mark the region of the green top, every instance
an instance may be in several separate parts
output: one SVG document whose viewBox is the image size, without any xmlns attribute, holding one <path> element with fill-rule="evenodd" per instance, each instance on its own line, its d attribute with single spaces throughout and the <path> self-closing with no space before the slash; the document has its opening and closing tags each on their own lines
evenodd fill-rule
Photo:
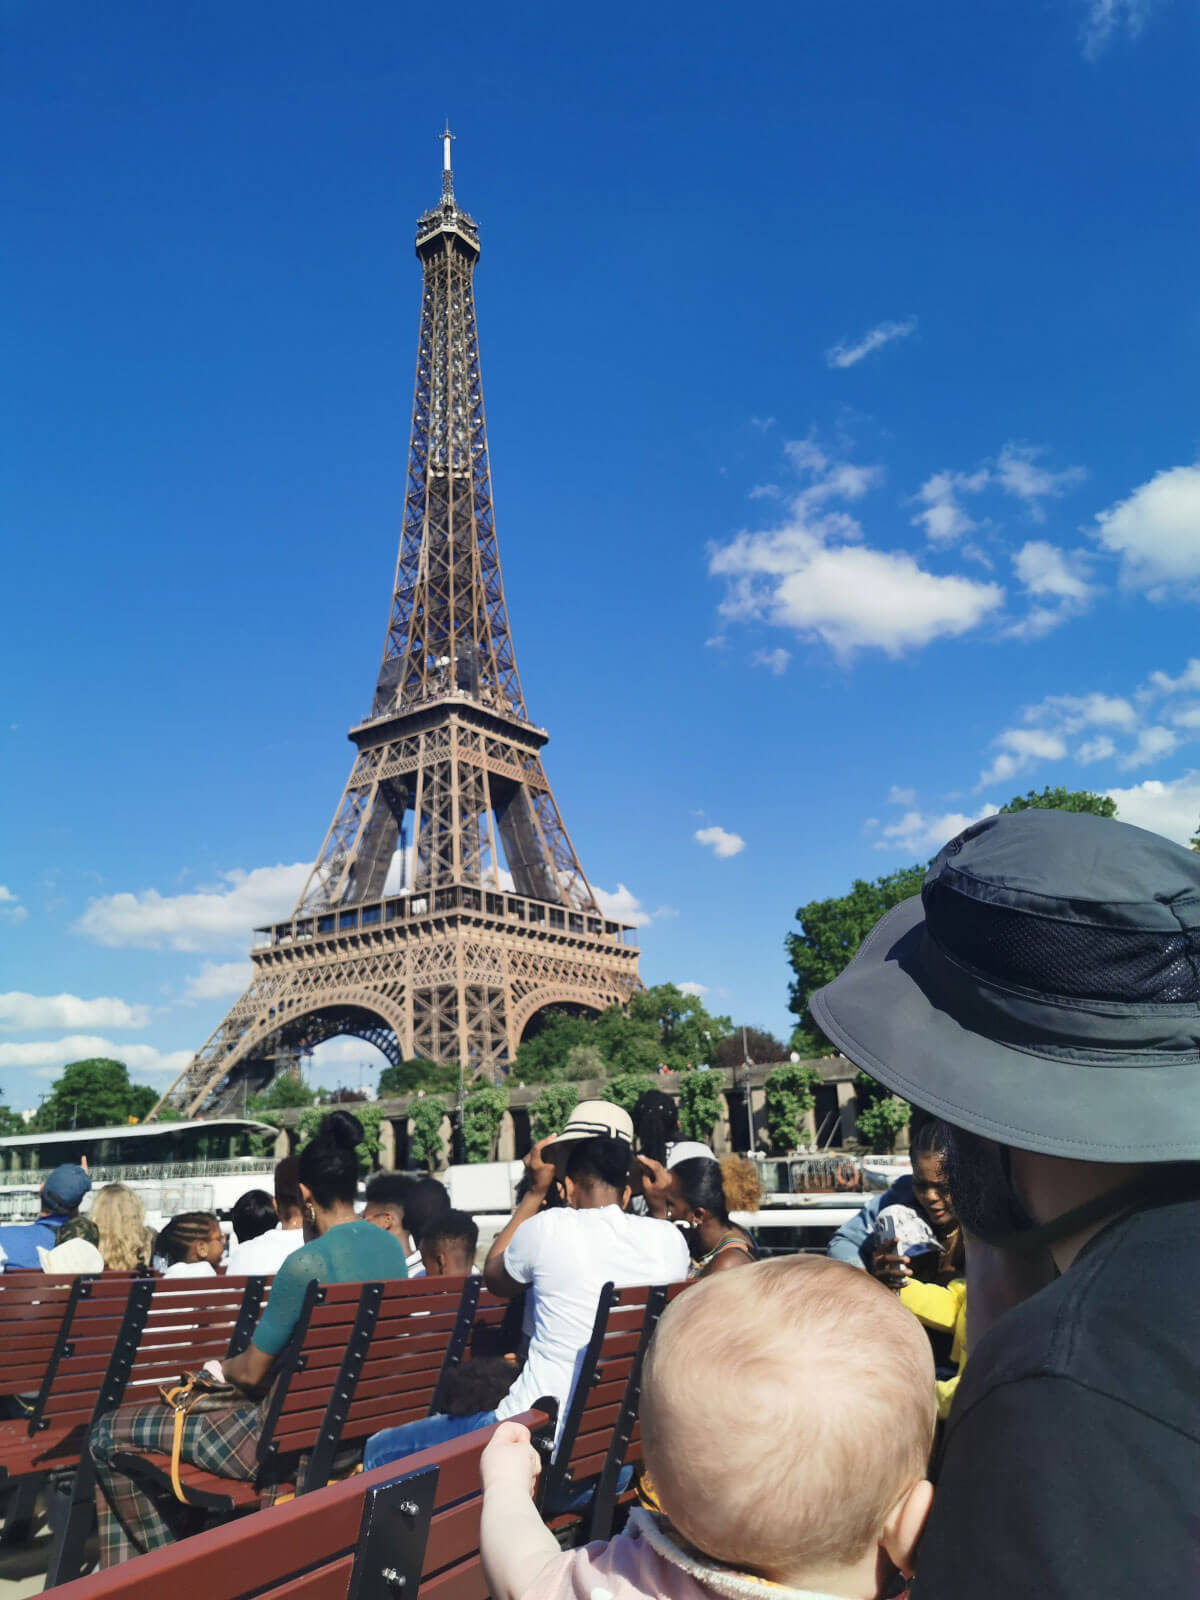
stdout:
<svg viewBox="0 0 1200 1600">
<path fill-rule="evenodd" d="M 336 1226 L 288 1256 L 275 1276 L 267 1303 L 251 1343 L 261 1352 L 275 1357 L 284 1348 L 296 1324 L 307 1285 L 312 1280 L 322 1283 L 338 1283 L 404 1279 L 408 1275 L 404 1248 L 393 1235 L 371 1223 L 359 1219 Z"/>
</svg>

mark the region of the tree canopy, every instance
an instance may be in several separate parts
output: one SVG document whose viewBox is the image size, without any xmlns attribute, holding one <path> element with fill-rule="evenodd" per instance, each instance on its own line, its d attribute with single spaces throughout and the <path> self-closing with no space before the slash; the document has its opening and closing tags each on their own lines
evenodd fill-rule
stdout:
<svg viewBox="0 0 1200 1600">
<path fill-rule="evenodd" d="M 871 881 L 856 879 L 847 894 L 802 904 L 795 913 L 801 931 L 788 933 L 784 944 L 794 975 L 789 990 L 789 1007 L 798 1019 L 791 1047 L 800 1054 L 817 1055 L 828 1053 L 833 1047 L 807 1013 L 811 994 L 838 975 L 852 959 L 866 935 L 885 912 L 920 891 L 927 866 L 917 863 Z M 1050 809 L 1090 813 L 1110 819 L 1116 815 L 1116 803 L 1107 795 L 1050 787 L 1013 798 L 1000 809 L 1003 814 L 1033 809 Z"/>
<path fill-rule="evenodd" d="M 538 1030 L 520 1045 L 510 1075 L 513 1082 L 533 1084 L 561 1082 L 600 1076 L 654 1075 L 661 1065 L 675 1071 L 713 1062 L 718 1046 L 732 1032 L 729 1017 L 711 1015 L 697 996 L 689 995 L 670 983 L 634 993 L 625 1012 L 615 1004 L 596 1017 L 552 1012 L 545 1013 Z"/>
<path fill-rule="evenodd" d="M 60 1131 L 121 1124 L 141 1120 L 157 1102 L 158 1095 L 151 1087 L 131 1083 L 125 1063 L 109 1058 L 88 1058 L 67 1064 L 39 1109 L 32 1126 L 36 1131 Z"/>
<path fill-rule="evenodd" d="M 450 1091 L 458 1089 L 458 1069 L 455 1063 L 443 1064 L 411 1057 L 395 1065 L 386 1065 L 381 1073 L 378 1088 L 378 1097 L 382 1099 L 403 1097 L 419 1090 L 429 1091 Z"/>
</svg>

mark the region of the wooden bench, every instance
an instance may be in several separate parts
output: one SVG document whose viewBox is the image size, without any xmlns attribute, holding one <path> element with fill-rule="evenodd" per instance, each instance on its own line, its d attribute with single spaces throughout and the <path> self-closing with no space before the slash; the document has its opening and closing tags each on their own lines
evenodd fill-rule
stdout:
<svg viewBox="0 0 1200 1600">
<path fill-rule="evenodd" d="M 63 1334 L 51 1362 L 29 1426 L 28 1471 L 75 1470 L 64 1518 L 53 1538 L 47 1587 L 76 1575 L 83 1560 L 84 1543 L 94 1524 L 94 1469 L 86 1447 L 88 1433 L 99 1420 L 121 1404 L 158 1399 L 158 1386 L 176 1383 L 181 1373 L 244 1348 L 252 1333 L 270 1281 L 263 1278 L 215 1278 L 139 1279 L 121 1284 L 116 1274 L 81 1284 L 63 1324 Z"/>
<path fill-rule="evenodd" d="M 461 1359 L 470 1334 L 480 1290 L 479 1278 L 416 1279 L 382 1283 L 309 1285 L 291 1340 L 279 1358 L 258 1447 L 259 1472 L 252 1482 L 224 1478 L 186 1462 L 178 1473 L 187 1505 L 222 1517 L 257 1508 L 264 1488 L 295 1483 L 301 1495 L 326 1485 L 341 1455 L 358 1454 L 368 1435 L 387 1425 L 429 1415 L 436 1407 L 445 1375 Z M 167 1456 L 120 1451 L 113 1464 L 157 1491 L 171 1493 Z"/>
<path fill-rule="evenodd" d="M 602 1289 L 593 1326 L 553 1458 L 540 1476 L 537 1503 L 556 1530 L 576 1522 L 581 1541 L 607 1538 L 611 1535 L 622 1467 L 641 1460 L 640 1435 L 637 1420 L 641 1373 L 648 1344 L 669 1297 L 687 1285 L 633 1287 L 616 1290 L 611 1282 Z M 583 1494 L 590 1496 L 582 1507 L 564 1512 L 559 1508 Z"/>
<path fill-rule="evenodd" d="M 481 1503 L 478 1460 L 494 1429 L 486 1428 L 410 1457 L 406 1461 L 357 1476 L 296 1501 L 266 1510 L 63 1586 L 56 1600 L 163 1600 L 164 1594 L 197 1595 L 206 1600 L 412 1600 L 418 1593 L 428 1600 L 486 1600 L 487 1593 L 478 1552 Z M 553 1429 L 552 1418 L 536 1409 L 513 1419 L 528 1426 L 545 1454 Z"/>
</svg>

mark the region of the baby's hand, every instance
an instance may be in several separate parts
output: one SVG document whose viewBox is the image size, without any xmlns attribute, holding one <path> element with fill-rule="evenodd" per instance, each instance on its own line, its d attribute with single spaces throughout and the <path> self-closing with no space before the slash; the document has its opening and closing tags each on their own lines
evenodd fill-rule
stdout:
<svg viewBox="0 0 1200 1600">
<path fill-rule="evenodd" d="M 540 1459 L 532 1444 L 529 1430 L 522 1425 L 512 1422 L 503 1422 L 497 1428 L 481 1457 L 481 1480 L 484 1491 L 504 1487 L 518 1488 L 532 1497 L 540 1469 Z"/>
</svg>

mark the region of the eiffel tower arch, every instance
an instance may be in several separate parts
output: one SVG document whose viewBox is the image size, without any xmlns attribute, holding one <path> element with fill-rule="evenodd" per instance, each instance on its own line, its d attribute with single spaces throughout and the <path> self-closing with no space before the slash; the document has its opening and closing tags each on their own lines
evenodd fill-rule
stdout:
<svg viewBox="0 0 1200 1600">
<path fill-rule="evenodd" d="M 447 127 L 440 203 L 417 222 L 416 253 L 422 267 L 422 293 L 404 514 L 383 653 L 369 714 L 348 732 L 355 749 L 350 775 L 313 868 L 290 918 L 256 932 L 250 985 L 161 1100 L 194 1116 L 229 1111 L 270 1082 L 282 1053 L 344 1033 L 365 1039 L 393 1062 L 410 1057 L 461 1062 L 468 1076 L 502 1077 L 532 1019 L 546 1007 L 598 1010 L 626 1001 L 639 984 L 634 929 L 603 915 L 563 824 L 540 758 L 548 734 L 529 719 L 513 653 L 495 534 L 473 289 L 479 246 L 478 226 L 455 202 Z"/>
</svg>

